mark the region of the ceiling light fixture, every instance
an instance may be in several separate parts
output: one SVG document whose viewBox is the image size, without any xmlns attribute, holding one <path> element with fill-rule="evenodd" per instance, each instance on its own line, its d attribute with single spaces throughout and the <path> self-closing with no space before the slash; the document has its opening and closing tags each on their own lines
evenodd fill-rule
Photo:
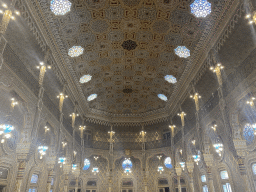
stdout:
<svg viewBox="0 0 256 192">
<path fill-rule="evenodd" d="M 166 101 L 169 99 L 163 94 L 158 94 L 158 96 L 161 100 Z"/>
<path fill-rule="evenodd" d="M 211 3 L 210 3 L 206 0 L 196 0 L 190 5 L 191 9 L 191 13 L 195 15 L 197 17 L 205 17 L 211 13 Z"/>
<path fill-rule="evenodd" d="M 80 46 L 73 46 L 73 47 L 69 49 L 68 55 L 71 57 L 77 57 L 83 54 L 84 48 L 83 48 Z"/>
<path fill-rule="evenodd" d="M 177 80 L 173 75 L 167 75 L 164 77 L 167 82 L 174 84 L 178 81 Z"/>
<path fill-rule="evenodd" d="M 97 94 L 91 94 L 87 99 L 87 101 L 91 101 L 97 98 Z"/>
<path fill-rule="evenodd" d="M 64 15 L 71 10 L 71 5 L 72 5 L 70 1 L 66 0 L 51 0 L 50 7 L 51 11 L 56 15 Z"/>
<path fill-rule="evenodd" d="M 84 75 L 81 77 L 79 82 L 83 84 L 84 83 L 85 83 L 89 82 L 92 78 L 92 76 L 90 75 Z"/>
<path fill-rule="evenodd" d="M 179 56 L 181 58 L 188 58 L 190 55 L 190 50 L 188 49 L 184 46 L 178 46 L 175 50 L 175 54 Z"/>
</svg>

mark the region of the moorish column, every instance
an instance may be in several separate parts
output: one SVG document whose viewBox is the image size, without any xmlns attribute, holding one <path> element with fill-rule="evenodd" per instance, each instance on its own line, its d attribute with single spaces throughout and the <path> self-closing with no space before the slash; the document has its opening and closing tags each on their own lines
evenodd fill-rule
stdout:
<svg viewBox="0 0 256 192">
<path fill-rule="evenodd" d="M 193 161 L 189 161 L 191 162 L 187 162 L 187 167 L 189 178 L 189 182 L 190 192 L 194 192 L 194 182 L 193 177 L 194 163 Z"/>
<path fill-rule="evenodd" d="M 38 138 L 38 132 L 40 119 L 43 106 L 43 97 L 44 93 L 43 82 L 45 74 L 47 68 L 51 68 L 51 67 L 46 65 L 46 64 L 48 61 L 50 53 L 50 51 L 49 47 L 48 47 L 44 57 L 44 62 L 40 62 L 40 66 L 38 66 L 38 69 L 40 69 L 39 80 L 39 90 L 38 99 L 36 107 L 36 110 L 33 123 L 33 127 L 31 135 L 32 140 L 31 143 L 30 152 L 28 152 L 32 155 L 36 149 L 37 145 L 36 145 Z"/>
<path fill-rule="evenodd" d="M 48 169 L 48 173 L 47 184 L 47 192 L 50 192 L 51 188 L 51 184 L 53 177 L 53 171 L 51 168 L 49 171 Z"/>
<path fill-rule="evenodd" d="M 111 124 L 111 130 L 108 132 L 110 136 L 109 143 L 110 143 L 109 154 L 109 172 L 108 179 L 109 183 L 108 181 L 109 185 L 109 192 L 112 192 L 113 186 L 113 171 L 112 173 L 113 166 L 114 156 L 113 152 L 114 154 L 113 150 L 114 144 L 113 135 L 116 133 L 113 131 L 113 127 Z"/>
<path fill-rule="evenodd" d="M 146 157 L 145 142 L 145 138 L 146 132 L 144 130 L 144 126 L 142 126 L 142 131 L 140 133 L 142 137 L 142 164 L 143 176 L 143 180 L 144 188 L 145 192 L 149 191 L 148 190 L 148 184 L 146 170 Z"/>
<path fill-rule="evenodd" d="M 16 179 L 15 187 L 14 191 L 17 192 L 21 192 L 20 189 L 21 191 L 21 186 L 23 178 L 26 165 L 26 162 L 24 161 L 20 161 L 18 167 L 18 173 Z"/>
<path fill-rule="evenodd" d="M 181 177 L 182 169 L 181 167 L 177 167 L 175 168 L 177 176 L 178 192 L 182 192 L 181 189 L 181 185 L 180 181 Z"/>
<path fill-rule="evenodd" d="M 205 143 L 205 148 L 203 156 L 204 156 L 204 161 L 206 165 L 207 171 L 207 177 L 209 189 L 209 192 L 215 192 L 214 183 L 213 184 L 212 169 L 214 159 L 213 154 L 210 154 L 210 145 L 209 143 Z"/>
</svg>

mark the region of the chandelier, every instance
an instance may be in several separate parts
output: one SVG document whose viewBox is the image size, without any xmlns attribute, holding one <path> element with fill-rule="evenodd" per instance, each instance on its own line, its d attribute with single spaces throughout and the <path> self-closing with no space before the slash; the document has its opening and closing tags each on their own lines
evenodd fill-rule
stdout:
<svg viewBox="0 0 256 192">
<path fill-rule="evenodd" d="M 248 19 L 249 23 L 249 24 L 253 25 L 251 24 L 256 24 L 256 11 L 254 11 L 253 14 L 247 14 L 245 18 Z"/>
<path fill-rule="evenodd" d="M 61 168 L 63 164 L 66 164 L 66 158 L 64 157 L 59 157 L 58 162 L 60 165 Z"/>
<path fill-rule="evenodd" d="M 198 166 L 198 162 L 202 159 L 200 159 L 200 155 L 199 154 L 197 155 L 193 155 L 194 161 Z"/>
<path fill-rule="evenodd" d="M 40 155 L 40 159 L 42 159 L 44 155 L 45 155 L 47 150 L 48 150 L 48 147 L 46 146 L 39 146 L 38 149 L 38 151 Z"/>
<path fill-rule="evenodd" d="M 164 170 L 163 166 L 158 166 L 158 171 L 161 175 Z"/>
<path fill-rule="evenodd" d="M 15 128 L 11 125 L 5 124 L 1 124 L 0 127 L 0 135 L 2 139 L 1 138 L 1 143 L 4 143 L 5 141 L 5 139 L 9 139 L 11 137 L 11 133 L 14 129 Z"/>
<path fill-rule="evenodd" d="M 181 167 L 183 170 L 184 172 L 185 166 L 185 162 L 180 162 Z"/>
<path fill-rule="evenodd" d="M 215 150 L 219 155 L 220 157 L 223 150 L 223 144 L 221 143 L 217 143 L 212 146 L 216 149 Z"/>
<path fill-rule="evenodd" d="M 77 168 L 77 164 L 72 164 L 72 171 L 75 171 Z"/>
<path fill-rule="evenodd" d="M 98 167 L 93 167 L 92 171 L 94 174 L 95 176 L 99 171 Z"/>
</svg>

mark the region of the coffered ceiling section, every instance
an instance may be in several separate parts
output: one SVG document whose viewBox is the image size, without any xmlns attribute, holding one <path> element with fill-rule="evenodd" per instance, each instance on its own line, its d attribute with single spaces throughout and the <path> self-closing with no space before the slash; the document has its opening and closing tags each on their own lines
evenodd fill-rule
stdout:
<svg viewBox="0 0 256 192">
<path fill-rule="evenodd" d="M 204 0 L 88 0 L 42 0 L 42 7 L 48 7 L 50 15 L 45 15 L 51 27 L 49 29 L 56 39 L 55 40 L 61 51 L 62 57 L 67 58 L 68 63 L 65 63 L 68 67 L 73 78 L 77 89 L 86 106 L 92 111 L 104 114 L 125 115 L 130 114 L 134 116 L 161 111 L 166 107 L 173 92 L 190 60 L 206 26 L 206 22 L 213 11 L 213 2 Z"/>
</svg>

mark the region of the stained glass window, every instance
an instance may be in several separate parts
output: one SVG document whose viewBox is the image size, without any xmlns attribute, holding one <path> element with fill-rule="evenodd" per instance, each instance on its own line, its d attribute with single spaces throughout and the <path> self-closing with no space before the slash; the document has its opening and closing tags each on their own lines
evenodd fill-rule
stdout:
<svg viewBox="0 0 256 192">
<path fill-rule="evenodd" d="M 132 163 L 130 159 L 125 159 L 122 164 L 123 169 L 128 168 L 132 168 Z"/>
<path fill-rule="evenodd" d="M 91 101 L 97 98 L 97 94 L 91 94 L 87 99 L 87 101 Z"/>
<path fill-rule="evenodd" d="M 188 49 L 184 46 L 178 46 L 175 50 L 175 54 L 182 58 L 186 58 L 190 56 L 190 50 Z"/>
<path fill-rule="evenodd" d="M 83 54 L 84 48 L 83 48 L 80 46 L 73 46 L 73 47 L 69 49 L 68 54 L 70 57 L 77 57 Z"/>
<path fill-rule="evenodd" d="M 222 179 L 229 179 L 229 177 L 227 171 L 222 171 L 220 172 L 221 178 Z"/>
<path fill-rule="evenodd" d="M 84 165 L 83 170 L 88 170 L 90 166 L 90 163 L 89 159 L 85 159 L 84 161 Z"/>
<path fill-rule="evenodd" d="M 207 185 L 204 185 L 203 188 L 203 192 L 208 192 L 208 188 Z"/>
<path fill-rule="evenodd" d="M 168 100 L 166 96 L 163 94 L 158 94 L 158 96 L 161 100 L 166 101 Z"/>
<path fill-rule="evenodd" d="M 54 178 L 51 178 L 51 185 L 54 185 Z"/>
<path fill-rule="evenodd" d="M 171 158 L 169 157 L 167 157 L 164 162 L 165 166 L 169 169 L 171 169 L 173 167 L 171 163 Z"/>
<path fill-rule="evenodd" d="M 81 77 L 79 82 L 82 83 L 86 83 L 90 81 L 92 77 L 91 75 L 85 75 Z"/>
<path fill-rule="evenodd" d="M 38 175 L 34 174 L 31 176 L 31 183 L 35 183 L 33 184 L 37 183 L 38 179 Z"/>
<path fill-rule="evenodd" d="M 232 191 L 230 183 L 225 183 L 227 184 L 223 185 L 223 191 L 226 192 L 232 192 Z"/>
<path fill-rule="evenodd" d="M 68 12 L 69 12 L 71 8 L 71 4 L 72 5 L 70 1 L 66 0 L 51 0 L 50 7 L 51 11 L 56 15 L 64 15 Z"/>
<path fill-rule="evenodd" d="M 37 192 L 37 189 L 35 188 L 31 189 L 29 189 L 29 192 Z"/>
<path fill-rule="evenodd" d="M 253 164 L 252 167 L 253 174 L 256 175 L 256 164 Z"/>
<path fill-rule="evenodd" d="M 206 0 L 196 0 L 190 5 L 191 9 L 191 13 L 195 15 L 197 17 L 205 17 L 211 13 L 211 3 L 210 3 Z"/>
<path fill-rule="evenodd" d="M 243 135 L 246 140 L 247 145 L 251 144 L 253 142 L 254 138 L 254 130 L 250 124 L 246 124 L 243 131 Z"/>
<path fill-rule="evenodd" d="M 204 175 L 201 176 L 201 181 L 204 182 L 206 182 L 206 176 Z"/>
<path fill-rule="evenodd" d="M 174 76 L 170 75 L 167 75 L 164 77 L 167 82 L 168 80 L 168 82 L 173 84 L 177 82 L 177 80 Z"/>
</svg>

